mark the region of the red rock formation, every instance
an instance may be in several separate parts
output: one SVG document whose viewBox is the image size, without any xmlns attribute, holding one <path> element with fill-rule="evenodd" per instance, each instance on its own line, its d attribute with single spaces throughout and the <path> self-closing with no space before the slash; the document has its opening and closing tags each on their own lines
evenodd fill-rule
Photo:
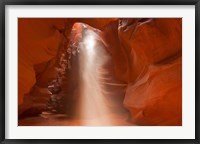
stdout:
<svg viewBox="0 0 200 144">
<path fill-rule="evenodd" d="M 40 69 L 42 69 L 47 66 L 46 65 L 47 61 L 48 61 L 55 57 L 59 48 L 63 35 L 57 30 L 66 29 L 66 33 L 67 37 L 69 37 L 72 27 L 73 26 L 75 22 L 83 22 L 88 23 L 92 26 L 97 26 L 97 28 L 101 29 L 113 19 L 83 19 L 79 18 L 73 19 L 49 18 L 19 18 L 18 21 L 18 38 L 19 36 L 18 43 L 18 51 L 19 57 L 18 61 L 19 73 L 18 80 L 19 89 L 18 91 L 19 99 L 18 103 L 22 105 L 23 101 L 24 94 L 28 93 L 33 85 L 36 83 L 34 65 L 40 65 Z M 41 63 L 43 63 L 43 65 L 41 68 Z M 47 77 L 49 76 L 47 75 L 43 75 Z M 36 70 L 37 68 L 39 66 L 36 66 Z M 35 71 L 40 71 L 39 69 Z"/>
<path fill-rule="evenodd" d="M 181 125 L 182 123 L 182 114 L 181 116 L 182 110 L 182 67 L 181 58 L 163 65 L 150 65 L 147 70 L 143 74 L 139 76 L 135 83 L 129 83 L 126 93 L 125 97 L 124 102 L 125 107 L 128 108 L 131 113 L 133 122 L 139 125 Z"/>
<path fill-rule="evenodd" d="M 182 24 L 181 19 L 168 19 L 158 18 L 156 19 L 121 19 L 108 25 L 104 32 L 105 39 L 107 40 L 108 45 L 108 49 L 111 53 L 114 63 L 116 77 L 122 81 L 129 83 L 125 96 L 124 105 L 131 113 L 131 118 L 134 123 L 141 125 L 182 125 L 182 116 L 181 112 L 182 108 L 182 69 L 181 65 L 182 63 L 181 59 L 182 51 Z"/>
<path fill-rule="evenodd" d="M 34 65 L 35 65 L 46 62 L 55 57 L 56 54 L 60 43 L 62 39 L 62 35 L 53 27 L 56 26 L 60 28 L 64 27 L 64 19 L 45 19 L 19 18 L 18 21 L 18 71 L 19 69 L 18 76 L 18 86 L 19 84 L 18 93 L 18 103 L 21 104 L 23 103 L 23 98 L 26 93 L 28 93 L 33 86 L 36 82 L 36 78 L 35 74 Z"/>
<path fill-rule="evenodd" d="M 109 67 L 110 71 L 115 77 L 117 81 L 112 82 L 124 84 L 116 89 L 113 87 L 109 87 L 113 93 L 120 93 L 119 99 L 124 106 L 124 107 L 128 109 L 131 115 L 131 121 L 139 125 L 182 125 L 182 58 L 182 19 L 176 18 L 162 18 L 148 19 L 138 18 L 136 19 L 19 19 L 19 100 L 19 104 L 22 104 L 24 96 L 35 84 L 41 87 L 45 87 L 49 81 L 56 77 L 56 71 L 54 71 L 54 66 L 55 60 L 58 55 L 56 55 L 63 36 L 58 30 L 66 28 L 65 35 L 69 37 L 72 27 L 75 22 L 79 22 L 86 23 L 95 28 L 102 30 L 102 36 L 101 36 L 106 43 L 106 48 L 112 59 L 112 67 Z M 48 62 L 53 64 L 51 66 L 47 66 Z M 36 78 L 35 75 L 41 76 Z"/>
</svg>

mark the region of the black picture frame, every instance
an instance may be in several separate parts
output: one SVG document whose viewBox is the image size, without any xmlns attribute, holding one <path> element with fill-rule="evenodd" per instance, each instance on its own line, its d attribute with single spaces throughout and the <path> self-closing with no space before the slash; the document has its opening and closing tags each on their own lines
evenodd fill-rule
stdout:
<svg viewBox="0 0 200 144">
<path fill-rule="evenodd" d="M 0 15 L 1 13 L 0 20 L 0 45 L 1 43 L 0 52 L 0 60 L 1 58 L 0 67 L 0 143 L 12 143 L 16 144 L 27 143 L 36 143 L 40 144 L 49 143 L 51 144 L 56 143 L 70 143 L 68 144 L 83 143 L 99 144 L 102 143 L 109 144 L 111 143 L 116 144 L 120 143 L 125 144 L 132 144 L 136 143 L 139 144 L 150 143 L 154 144 L 158 143 L 185 144 L 200 144 L 200 124 L 199 126 L 200 120 L 200 102 L 199 97 L 200 91 L 198 88 L 200 80 L 199 76 L 200 68 L 199 64 L 200 58 L 200 0 L 113 0 L 72 0 L 0 0 Z M 60 140 L 54 139 L 55 140 L 47 139 L 31 139 L 27 140 L 23 139 L 5 139 L 5 85 L 6 83 L 5 78 L 6 74 L 5 65 L 6 64 L 5 57 L 6 56 L 5 49 L 5 5 L 195 5 L 195 128 L 195 139 L 92 139 L 58 139 Z"/>
</svg>

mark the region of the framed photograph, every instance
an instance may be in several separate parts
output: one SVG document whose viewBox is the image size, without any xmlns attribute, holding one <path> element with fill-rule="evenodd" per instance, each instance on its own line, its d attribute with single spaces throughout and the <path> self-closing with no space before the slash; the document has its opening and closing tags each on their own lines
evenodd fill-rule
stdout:
<svg viewBox="0 0 200 144">
<path fill-rule="evenodd" d="M 199 144 L 199 133 L 200 109 L 198 83 L 199 85 L 199 66 L 200 4 L 199 0 L 170 0 L 166 1 L 150 0 L 132 0 L 116 1 L 68 0 L 64 1 L 46 0 L 31 1 L 21 0 L 1 0 L 0 35 L 1 47 L 0 51 L 1 57 L 0 69 L 1 83 L 0 90 L 1 94 L 0 119 L 0 133 L 1 143 L 111 143 L 172 143 Z"/>
</svg>

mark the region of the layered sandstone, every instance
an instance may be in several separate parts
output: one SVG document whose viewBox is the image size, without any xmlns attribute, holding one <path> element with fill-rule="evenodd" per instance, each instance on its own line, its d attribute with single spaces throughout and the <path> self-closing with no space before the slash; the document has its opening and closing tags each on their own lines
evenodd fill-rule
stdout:
<svg viewBox="0 0 200 144">
<path fill-rule="evenodd" d="M 18 95 L 19 99 L 19 105 L 23 104 L 22 107 L 23 111 L 32 107 L 37 107 L 39 112 L 45 108 L 44 104 L 49 97 L 48 93 L 45 89 L 51 81 L 57 77 L 56 63 L 60 56 L 59 49 L 63 43 L 64 36 L 70 39 L 70 33 L 74 23 L 85 23 L 101 31 L 100 39 L 111 58 L 106 68 L 109 72 L 110 77 L 113 77 L 106 89 L 114 94 L 111 95 L 111 106 L 115 109 L 117 104 L 125 108 L 130 112 L 130 118 L 132 122 L 141 125 L 182 125 L 182 37 L 182 19 L 176 18 L 172 19 L 168 18 L 143 19 L 138 18 L 136 19 L 19 19 L 19 34 L 18 65 L 19 71 L 18 79 L 19 91 Z M 29 103 L 27 107 L 27 102 L 23 101 L 26 97 L 31 97 Z M 63 36 L 62 30 L 65 30 Z M 79 28 L 77 26 L 77 32 Z"/>
</svg>

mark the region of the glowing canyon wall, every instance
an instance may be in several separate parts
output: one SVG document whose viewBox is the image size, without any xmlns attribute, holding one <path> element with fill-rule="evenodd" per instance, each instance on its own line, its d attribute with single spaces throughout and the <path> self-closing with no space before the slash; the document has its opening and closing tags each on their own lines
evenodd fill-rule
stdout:
<svg viewBox="0 0 200 144">
<path fill-rule="evenodd" d="M 57 60 L 60 56 L 59 49 L 63 42 L 64 35 L 60 31 L 65 29 L 64 33 L 67 38 L 70 38 L 70 33 L 74 23 L 85 23 L 94 28 L 101 30 L 101 37 L 106 49 L 111 57 L 111 61 L 108 67 L 111 78 L 113 74 L 116 80 L 110 83 L 119 84 L 116 89 L 115 85 L 108 88 L 116 95 L 112 95 L 112 99 L 117 99 L 120 104 L 130 112 L 132 122 L 138 125 L 182 125 L 182 19 L 159 18 L 151 19 L 146 18 L 128 19 L 47 19 L 30 19 L 18 18 L 18 43 L 18 66 L 19 70 L 18 77 L 18 95 L 19 99 L 18 104 L 20 105 L 19 114 L 30 108 L 35 106 L 35 111 L 39 113 L 44 109 L 46 102 L 50 95 L 46 89 L 49 82 L 56 78 L 57 72 L 55 68 L 57 64 Z M 77 26 L 77 31 L 81 30 Z"/>
</svg>

